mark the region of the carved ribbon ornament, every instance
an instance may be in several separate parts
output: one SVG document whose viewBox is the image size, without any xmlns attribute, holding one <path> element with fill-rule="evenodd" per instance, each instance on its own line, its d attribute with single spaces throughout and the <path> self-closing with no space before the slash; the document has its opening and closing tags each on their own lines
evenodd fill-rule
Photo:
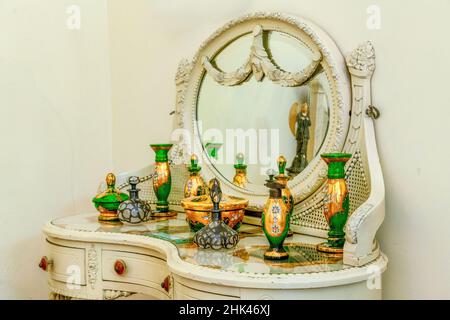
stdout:
<svg viewBox="0 0 450 320">
<path fill-rule="evenodd" d="M 206 56 L 203 56 L 202 63 L 208 74 L 218 83 L 222 85 L 231 86 L 237 85 L 246 80 L 251 73 L 253 73 L 257 81 L 262 81 L 264 75 L 273 82 L 282 86 L 289 87 L 299 86 L 306 82 L 314 73 L 322 60 L 322 56 L 320 52 L 315 52 L 311 63 L 301 71 L 294 73 L 283 71 L 271 61 L 263 45 L 263 29 L 258 24 L 253 31 L 253 42 L 250 51 L 250 55 L 245 64 L 234 71 L 230 72 L 223 72 L 214 67 Z"/>
</svg>

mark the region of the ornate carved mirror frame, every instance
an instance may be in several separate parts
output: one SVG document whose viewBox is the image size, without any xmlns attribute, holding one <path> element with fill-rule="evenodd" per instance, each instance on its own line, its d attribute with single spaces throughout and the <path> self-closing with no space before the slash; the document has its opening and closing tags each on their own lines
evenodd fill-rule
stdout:
<svg viewBox="0 0 450 320">
<path fill-rule="evenodd" d="M 185 144 L 193 135 L 195 144 L 201 145 L 197 130 L 196 119 L 197 98 L 201 81 L 207 69 L 216 80 L 231 83 L 241 81 L 243 76 L 250 73 L 258 79 L 263 74 L 273 81 L 282 82 L 290 76 L 276 70 L 269 64 L 259 69 L 248 63 L 234 73 L 222 73 L 211 66 L 208 62 L 223 48 L 232 41 L 242 35 L 254 32 L 255 44 L 260 30 L 274 30 L 289 34 L 306 44 L 317 56 L 326 72 L 332 91 L 329 128 L 319 153 L 330 152 L 344 152 L 354 154 L 346 169 L 350 193 L 350 215 L 346 227 L 346 242 L 344 248 L 344 263 L 354 265 L 362 265 L 378 257 L 380 253 L 375 237 L 376 233 L 384 218 L 384 183 L 376 146 L 373 120 L 379 116 L 378 111 L 371 104 L 371 78 L 375 69 L 375 56 L 372 44 L 368 41 L 352 51 L 345 59 L 332 39 L 316 25 L 301 18 L 279 13 L 254 13 L 231 21 L 211 35 L 199 48 L 193 59 L 180 61 L 176 77 L 176 114 L 174 126 L 190 133 L 190 137 L 186 137 L 173 148 L 172 159 L 186 163 L 191 151 Z M 327 236 L 328 227 L 323 214 L 323 202 L 326 174 L 326 165 L 317 155 L 304 170 L 289 183 L 296 202 L 291 222 L 292 229 L 297 232 L 323 237 Z M 220 175 L 211 163 L 207 155 L 203 153 L 203 175 L 206 180 L 216 177 L 221 181 L 224 193 L 247 198 L 255 209 L 261 209 L 267 196 L 266 192 L 247 190 L 235 186 Z"/>
<path fill-rule="evenodd" d="M 331 89 L 330 116 L 327 134 L 320 150 L 304 170 L 288 183 L 297 204 L 305 199 L 318 189 L 325 182 L 327 166 L 320 158 L 319 153 L 334 152 L 343 150 L 349 127 L 350 117 L 350 90 L 349 79 L 344 58 L 331 38 L 322 30 L 312 23 L 297 17 L 275 13 L 257 13 L 245 16 L 230 22 L 218 30 L 203 43 L 191 61 L 185 60 L 179 66 L 177 77 L 177 120 L 176 127 L 188 129 L 197 144 L 201 144 L 199 140 L 196 120 L 198 95 L 201 81 L 206 72 L 218 82 L 224 85 L 234 85 L 243 81 L 252 73 L 259 81 L 264 75 L 273 82 L 283 86 L 297 86 L 310 77 L 319 64 L 324 70 Z M 262 44 L 262 35 L 263 31 L 279 31 L 298 39 L 310 49 L 314 57 L 312 63 L 302 71 L 295 73 L 281 70 L 269 60 Z M 232 41 L 245 34 L 253 33 L 254 40 L 252 46 L 249 50 L 249 58 L 243 66 L 234 72 L 221 72 L 211 65 L 210 60 Z M 248 198 L 253 209 L 261 210 L 268 193 L 267 189 L 262 185 L 252 189 L 239 188 L 223 177 L 212 164 L 209 158 L 203 152 L 203 174 L 207 180 L 217 176 L 220 180 L 225 193 Z M 258 67 L 253 63 L 257 59 Z"/>
</svg>

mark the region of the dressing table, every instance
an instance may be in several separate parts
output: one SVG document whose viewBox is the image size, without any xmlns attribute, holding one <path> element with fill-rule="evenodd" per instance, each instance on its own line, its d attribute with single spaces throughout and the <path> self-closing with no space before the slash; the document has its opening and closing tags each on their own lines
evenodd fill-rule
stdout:
<svg viewBox="0 0 450 320">
<path fill-rule="evenodd" d="M 150 222 L 135 226 L 101 224 L 95 212 L 51 220 L 45 227 L 47 250 L 39 265 L 47 274 L 52 298 L 113 299 L 139 293 L 158 299 L 380 299 L 382 294 L 381 277 L 387 266 L 387 257 L 381 252 L 375 235 L 384 218 L 384 184 L 376 146 L 373 122 L 380 114 L 371 103 L 371 78 L 375 68 L 374 48 L 370 42 L 362 44 L 344 58 L 334 41 L 321 29 L 310 21 L 280 13 L 254 13 L 231 21 L 211 35 L 200 47 L 193 59 L 181 61 L 176 77 L 176 106 L 172 139 L 177 142 L 171 153 L 172 189 L 169 200 L 172 210 L 179 212 L 175 217 L 153 218 Z M 182 208 L 183 188 L 188 175 L 185 164 L 193 152 L 202 159 L 202 175 L 206 181 L 212 178 L 219 178 L 224 193 L 250 200 L 248 210 L 239 232 L 241 240 L 235 248 L 224 250 L 200 249 L 195 245 Z M 260 213 L 268 194 L 264 185 L 264 171 L 272 166 L 278 154 L 284 154 L 293 169 L 295 156 L 303 157 L 306 165 L 296 172 L 288 183 L 294 197 L 295 206 L 291 220 L 292 237 L 287 238 L 284 245 L 290 256 L 286 261 L 264 261 L 263 254 L 268 245 L 260 226 Z M 350 214 L 345 229 L 346 236 L 343 255 L 330 255 L 316 250 L 316 245 L 326 239 L 329 228 L 323 213 L 326 165 L 320 158 L 320 153 L 343 152 L 353 154 L 345 168 L 350 200 Z M 280 142 L 273 150 L 267 150 L 267 160 L 252 161 L 250 154 L 246 153 L 248 182 L 244 187 L 233 184 L 234 169 L 227 159 L 231 150 L 240 152 L 239 133 L 237 145 L 222 135 L 228 128 L 242 133 L 246 138 L 251 137 L 253 128 L 258 134 L 267 129 L 267 136 L 256 136 L 258 145 L 269 145 L 267 137 L 274 133 Z M 154 205 L 156 199 L 151 186 L 152 165 L 142 169 L 117 175 L 117 186 L 126 191 L 128 176 L 140 176 L 141 197 Z M 295 120 L 301 104 L 307 104 L 311 124 L 308 145 L 300 154 L 296 147 Z M 213 155 L 206 146 L 212 143 L 218 146 Z"/>
</svg>

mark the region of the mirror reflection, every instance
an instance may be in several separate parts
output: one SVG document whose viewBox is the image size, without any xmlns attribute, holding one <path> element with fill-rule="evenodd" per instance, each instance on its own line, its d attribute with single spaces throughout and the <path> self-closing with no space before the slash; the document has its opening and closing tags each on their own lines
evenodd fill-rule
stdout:
<svg viewBox="0 0 450 320">
<path fill-rule="evenodd" d="M 204 149 L 217 171 L 230 182 L 243 188 L 252 190 L 252 185 L 262 186 L 267 178 L 267 169 L 276 169 L 276 160 L 279 155 L 284 155 L 287 160 L 287 171 L 292 178 L 303 171 L 318 153 L 326 136 L 329 120 L 330 86 L 325 73 L 319 66 L 311 76 L 301 86 L 285 87 L 272 81 L 266 76 L 259 82 L 253 74 L 237 85 L 228 86 L 219 83 L 205 71 L 198 94 L 197 109 L 198 132 Z M 282 70 L 296 72 L 304 69 L 313 61 L 314 54 L 303 42 L 289 35 L 276 31 L 264 31 L 264 47 L 272 63 Z M 222 71 L 226 72 L 238 69 L 247 61 L 254 36 L 250 33 L 237 38 L 223 49 L 214 57 L 210 57 L 212 65 Z"/>
</svg>

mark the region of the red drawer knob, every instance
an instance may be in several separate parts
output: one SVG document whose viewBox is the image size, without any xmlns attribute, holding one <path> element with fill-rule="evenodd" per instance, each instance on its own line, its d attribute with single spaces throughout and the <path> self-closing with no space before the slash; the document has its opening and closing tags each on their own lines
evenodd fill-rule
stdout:
<svg viewBox="0 0 450 320">
<path fill-rule="evenodd" d="M 170 286 L 170 276 L 167 276 L 161 284 L 161 287 L 167 292 L 169 292 Z"/>
<path fill-rule="evenodd" d="M 46 256 L 43 256 L 40 261 L 39 264 L 39 268 L 40 268 L 45 271 L 47 271 L 49 267 L 52 263 L 51 259 L 50 261 Z"/>
<path fill-rule="evenodd" d="M 123 275 L 126 271 L 126 264 L 122 259 L 121 261 L 120 259 L 115 261 L 114 268 L 115 272 L 119 275 Z"/>
</svg>

